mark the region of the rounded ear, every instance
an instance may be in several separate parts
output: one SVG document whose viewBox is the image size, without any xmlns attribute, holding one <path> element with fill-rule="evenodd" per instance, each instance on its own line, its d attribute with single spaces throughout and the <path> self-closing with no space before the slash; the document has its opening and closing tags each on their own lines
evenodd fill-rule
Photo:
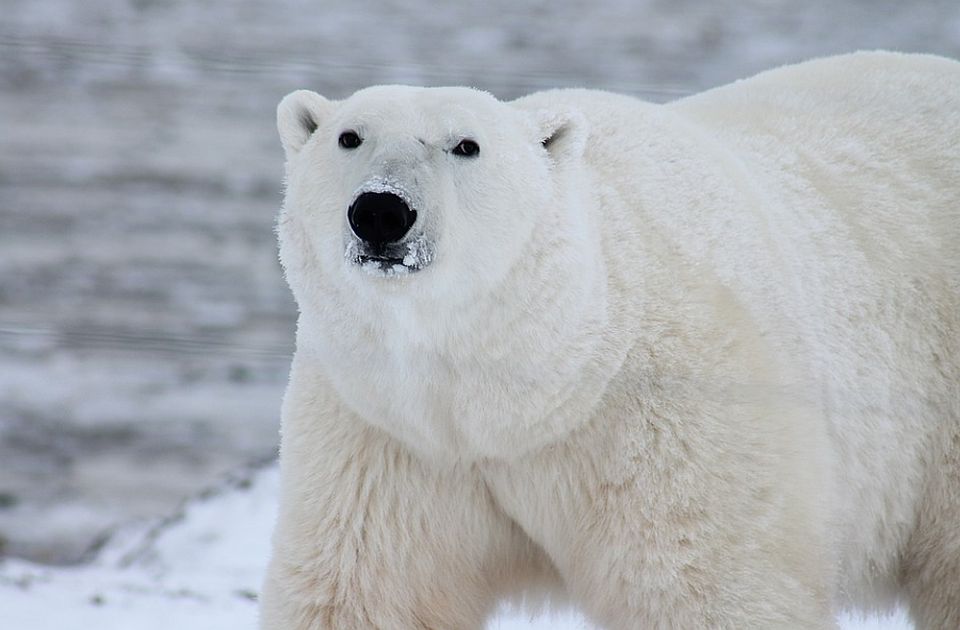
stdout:
<svg viewBox="0 0 960 630">
<path fill-rule="evenodd" d="M 555 161 L 576 160 L 581 157 L 585 149 L 589 131 L 589 124 L 584 116 L 578 110 L 566 108 L 542 110 L 533 112 L 539 140 L 548 153 Z"/>
<path fill-rule="evenodd" d="M 288 157 L 298 152 L 320 125 L 331 107 L 331 102 L 315 92 L 307 90 L 297 90 L 285 96 L 279 104 L 277 110 L 277 125 L 282 145 Z"/>
</svg>

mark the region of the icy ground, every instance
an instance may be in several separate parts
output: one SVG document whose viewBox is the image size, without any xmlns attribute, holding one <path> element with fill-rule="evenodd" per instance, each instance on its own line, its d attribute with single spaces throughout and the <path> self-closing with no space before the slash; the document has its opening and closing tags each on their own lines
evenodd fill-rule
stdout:
<svg viewBox="0 0 960 630">
<path fill-rule="evenodd" d="M 269 548 L 269 537 L 273 525 L 279 476 L 275 465 L 261 470 L 250 470 L 231 479 L 222 489 L 190 501 L 175 516 L 121 533 L 91 565 L 72 568 L 57 568 L 10 560 L 0 564 L 0 628 L 7 630 L 190 630 L 253 630 L 256 625 L 256 600 Z M 488 630 L 590 630 L 590 626 L 577 613 L 567 612 L 533 618 L 525 614 L 505 611 L 488 624 Z M 911 626 L 901 614 L 894 618 L 861 620 L 843 618 L 843 630 L 908 630 Z"/>
</svg>

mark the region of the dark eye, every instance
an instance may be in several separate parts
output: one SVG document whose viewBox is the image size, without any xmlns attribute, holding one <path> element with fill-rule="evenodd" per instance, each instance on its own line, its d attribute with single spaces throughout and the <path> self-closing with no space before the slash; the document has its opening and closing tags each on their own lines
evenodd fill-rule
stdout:
<svg viewBox="0 0 960 630">
<path fill-rule="evenodd" d="M 480 149 L 478 144 L 474 141 L 470 139 L 463 139 L 454 148 L 452 152 L 456 155 L 466 157 L 473 157 L 479 154 Z"/>
<path fill-rule="evenodd" d="M 339 146 L 345 149 L 354 149 L 361 145 L 363 141 L 355 131 L 344 131 L 339 137 Z"/>
</svg>

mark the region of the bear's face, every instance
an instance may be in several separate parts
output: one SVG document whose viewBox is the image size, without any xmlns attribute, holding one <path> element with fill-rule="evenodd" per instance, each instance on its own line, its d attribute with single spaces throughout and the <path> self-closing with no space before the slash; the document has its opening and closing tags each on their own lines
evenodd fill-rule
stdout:
<svg viewBox="0 0 960 630">
<path fill-rule="evenodd" d="M 287 195 L 281 225 L 281 249 L 289 280 L 299 301 L 305 284 L 333 286 L 361 294 L 362 299 L 375 299 L 375 294 L 418 294 L 453 304 L 465 304 L 498 283 L 528 247 L 542 211 L 553 202 L 558 156 L 547 151 L 551 140 L 560 136 L 570 121 L 562 116 L 527 112 L 501 102 L 486 93 L 466 88 L 422 88 L 383 86 L 363 90 L 344 101 L 332 102 L 312 92 L 297 91 L 285 98 L 278 108 L 278 126 L 287 157 Z M 286 222 L 294 222 L 300 233 L 284 237 Z M 301 277 L 304 266 L 310 266 L 309 279 Z"/>
</svg>

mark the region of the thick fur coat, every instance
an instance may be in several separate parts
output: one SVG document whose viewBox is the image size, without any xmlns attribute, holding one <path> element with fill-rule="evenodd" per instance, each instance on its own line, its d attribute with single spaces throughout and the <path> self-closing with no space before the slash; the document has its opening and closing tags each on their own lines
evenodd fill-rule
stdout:
<svg viewBox="0 0 960 630">
<path fill-rule="evenodd" d="M 931 56 L 861 53 L 785 67 L 664 106 L 585 89 L 541 92 L 508 104 L 467 88 L 370 87 L 339 103 L 302 90 L 283 99 L 277 117 L 287 160 L 287 194 L 278 229 L 282 262 L 301 311 L 290 384 L 282 409 L 282 498 L 262 606 L 263 629 L 478 629 L 502 597 L 546 592 L 569 598 L 605 628 L 831 628 L 841 607 L 884 608 L 904 597 L 919 628 L 960 629 L 960 63 Z M 346 214 L 360 193 L 393 194 L 417 213 L 394 264 L 363 257 Z M 456 149 L 466 138 L 480 147 L 473 156 Z"/>
</svg>

